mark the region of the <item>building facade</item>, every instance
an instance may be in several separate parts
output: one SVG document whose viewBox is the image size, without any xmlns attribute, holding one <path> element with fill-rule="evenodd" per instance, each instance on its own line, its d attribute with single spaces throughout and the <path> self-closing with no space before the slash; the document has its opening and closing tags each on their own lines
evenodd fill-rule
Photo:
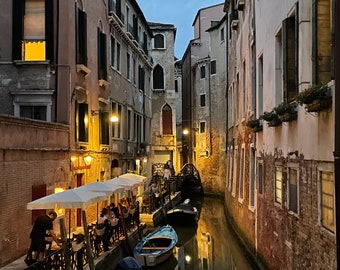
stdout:
<svg viewBox="0 0 340 270">
<path fill-rule="evenodd" d="M 151 53 L 154 63 L 151 80 L 152 117 L 151 125 L 152 139 L 152 149 L 150 157 L 150 162 L 153 166 L 152 174 L 162 174 L 162 168 L 166 162 L 170 161 L 174 167 L 175 171 L 179 168 L 178 161 L 179 153 L 177 147 L 177 141 L 176 137 L 177 129 L 177 109 L 176 105 L 179 99 L 179 94 L 175 87 L 175 65 L 174 48 L 176 33 L 176 29 L 174 25 L 149 22 L 149 26 L 153 34 Z"/>
<path fill-rule="evenodd" d="M 2 142 L 0 149 L 3 154 L 1 161 L 2 169 L 0 186 L 4 197 L 1 201 L 5 210 L 1 212 L 0 225 L 4 240 L 0 244 L 0 267 L 26 253 L 29 242 L 29 235 L 34 217 L 42 212 L 26 210 L 26 204 L 33 200 L 58 191 L 83 185 L 97 180 L 103 181 L 130 170 L 141 172 L 151 170 L 151 166 L 138 160 L 147 160 L 150 148 L 145 148 L 151 141 L 151 97 L 150 79 L 153 66 L 150 53 L 152 33 L 136 1 L 132 0 L 86 1 L 4 0 L 2 4 L 1 15 L 1 29 L 8 38 L 0 40 L 1 55 L 0 64 L 1 84 L 0 105 Z M 80 211 L 59 209 L 60 217 L 70 212 L 73 227 L 81 224 Z M 95 206 L 87 208 L 88 221 L 96 220 Z M 111 116 L 115 116 L 115 122 L 110 121 Z"/>
<path fill-rule="evenodd" d="M 215 32 L 223 30 L 219 24 L 224 15 L 222 3 L 214 6 L 203 8 L 198 11 L 193 23 L 194 33 L 194 38 L 189 43 L 182 60 L 182 148 L 183 163 L 193 163 L 200 172 L 203 183 L 206 192 L 223 194 L 223 187 L 220 183 L 224 181 L 224 175 L 223 156 L 220 151 L 220 147 L 225 148 L 224 138 L 225 130 L 225 114 L 220 113 L 225 107 L 223 93 L 225 93 L 225 88 L 224 84 L 226 76 L 225 68 L 226 50 L 225 42 L 221 41 L 220 31 L 216 36 Z M 214 50 L 214 56 L 212 56 L 212 47 Z M 214 46 L 218 39 L 218 45 Z"/>
<path fill-rule="evenodd" d="M 304 1 L 225 1 L 225 10 L 228 15 L 229 34 L 228 61 L 228 158 L 226 162 L 229 169 L 225 194 L 226 206 L 234 225 L 251 250 L 271 269 L 336 269 L 335 220 L 334 145 L 334 84 L 332 58 L 334 51 L 331 34 L 334 30 L 333 21 L 334 1 L 328 0 Z"/>
</svg>

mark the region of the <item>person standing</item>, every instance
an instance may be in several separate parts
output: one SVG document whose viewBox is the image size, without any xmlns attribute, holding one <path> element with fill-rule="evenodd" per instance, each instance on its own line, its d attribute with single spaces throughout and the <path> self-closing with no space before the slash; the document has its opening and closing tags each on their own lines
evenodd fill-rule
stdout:
<svg viewBox="0 0 340 270">
<path fill-rule="evenodd" d="M 31 264 L 44 258 L 47 241 L 46 242 L 45 237 L 50 237 L 56 242 L 58 246 L 62 246 L 53 229 L 53 222 L 57 217 L 57 213 L 54 211 L 50 211 L 47 215 L 43 215 L 38 217 L 35 221 L 32 230 L 30 234 L 31 242 L 28 254 L 25 260 L 26 264 Z"/>
</svg>

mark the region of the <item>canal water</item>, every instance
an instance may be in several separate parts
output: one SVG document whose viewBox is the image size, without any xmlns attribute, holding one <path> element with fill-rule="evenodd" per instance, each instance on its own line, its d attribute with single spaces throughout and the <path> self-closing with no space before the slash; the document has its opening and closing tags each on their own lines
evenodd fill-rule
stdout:
<svg viewBox="0 0 340 270">
<path fill-rule="evenodd" d="M 198 208 L 200 214 L 198 226 L 194 228 L 182 227 L 174 227 L 178 235 L 179 240 L 174 251 L 174 257 L 159 265 L 156 269 L 173 270 L 233 270 L 237 269 L 244 270 L 258 269 L 258 267 L 251 261 L 244 250 L 236 239 L 235 234 L 227 224 L 224 209 L 223 202 L 219 199 L 207 197 L 201 200 L 191 201 L 192 205 Z"/>
</svg>

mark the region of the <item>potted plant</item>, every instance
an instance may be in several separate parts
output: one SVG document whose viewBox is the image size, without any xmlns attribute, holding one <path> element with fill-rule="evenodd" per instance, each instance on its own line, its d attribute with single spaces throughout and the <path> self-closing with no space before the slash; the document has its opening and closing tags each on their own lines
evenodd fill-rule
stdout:
<svg viewBox="0 0 340 270">
<path fill-rule="evenodd" d="M 324 85 L 313 85 L 299 93 L 296 97 L 296 101 L 301 105 L 305 105 L 306 110 L 309 112 L 315 112 L 326 109 L 330 107 L 332 103 L 332 97 L 330 93 L 330 89 L 328 86 Z"/>
<path fill-rule="evenodd" d="M 296 103 L 284 102 L 283 102 L 273 109 L 274 110 L 282 122 L 289 122 L 297 119 Z"/>
<path fill-rule="evenodd" d="M 264 112 L 264 114 L 260 116 L 260 118 L 269 123 L 266 124 L 270 127 L 274 127 L 280 125 L 281 125 L 281 120 L 279 118 L 278 114 L 273 110 L 270 112 Z"/>
<path fill-rule="evenodd" d="M 258 132 L 263 130 L 262 121 L 259 119 L 253 119 L 249 120 L 246 124 L 249 128 L 252 128 L 254 132 Z"/>
<path fill-rule="evenodd" d="M 100 224 L 96 224 L 96 228 L 95 229 L 96 235 L 100 236 L 104 234 L 105 230 L 105 226 L 104 223 L 98 223 Z"/>
<path fill-rule="evenodd" d="M 83 248 L 84 239 L 84 235 L 82 234 L 78 234 L 75 236 L 75 240 L 72 243 L 72 249 L 75 253 L 76 252 Z"/>
</svg>

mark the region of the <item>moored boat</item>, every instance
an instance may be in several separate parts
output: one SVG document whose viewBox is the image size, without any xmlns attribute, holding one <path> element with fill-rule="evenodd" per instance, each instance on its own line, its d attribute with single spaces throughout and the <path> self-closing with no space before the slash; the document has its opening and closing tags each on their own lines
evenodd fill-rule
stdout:
<svg viewBox="0 0 340 270">
<path fill-rule="evenodd" d="M 178 237 L 176 232 L 171 225 L 167 225 L 159 228 L 142 239 L 135 247 L 133 252 L 135 257 L 139 263 L 143 266 L 155 266 L 159 264 L 169 258 L 173 253 L 173 249 L 178 241 Z"/>
<path fill-rule="evenodd" d="M 199 172 L 193 164 L 189 163 L 188 163 L 184 165 L 180 171 L 177 176 L 177 190 L 181 192 L 182 199 L 183 198 L 187 198 L 202 197 L 204 194 L 203 188 Z"/>
<path fill-rule="evenodd" d="M 167 211 L 167 221 L 170 225 L 189 226 L 194 226 L 197 224 L 198 218 L 198 212 L 196 208 L 191 205 L 190 200 L 191 199 L 186 199 L 184 202 L 177 205 L 171 209 Z"/>
</svg>

